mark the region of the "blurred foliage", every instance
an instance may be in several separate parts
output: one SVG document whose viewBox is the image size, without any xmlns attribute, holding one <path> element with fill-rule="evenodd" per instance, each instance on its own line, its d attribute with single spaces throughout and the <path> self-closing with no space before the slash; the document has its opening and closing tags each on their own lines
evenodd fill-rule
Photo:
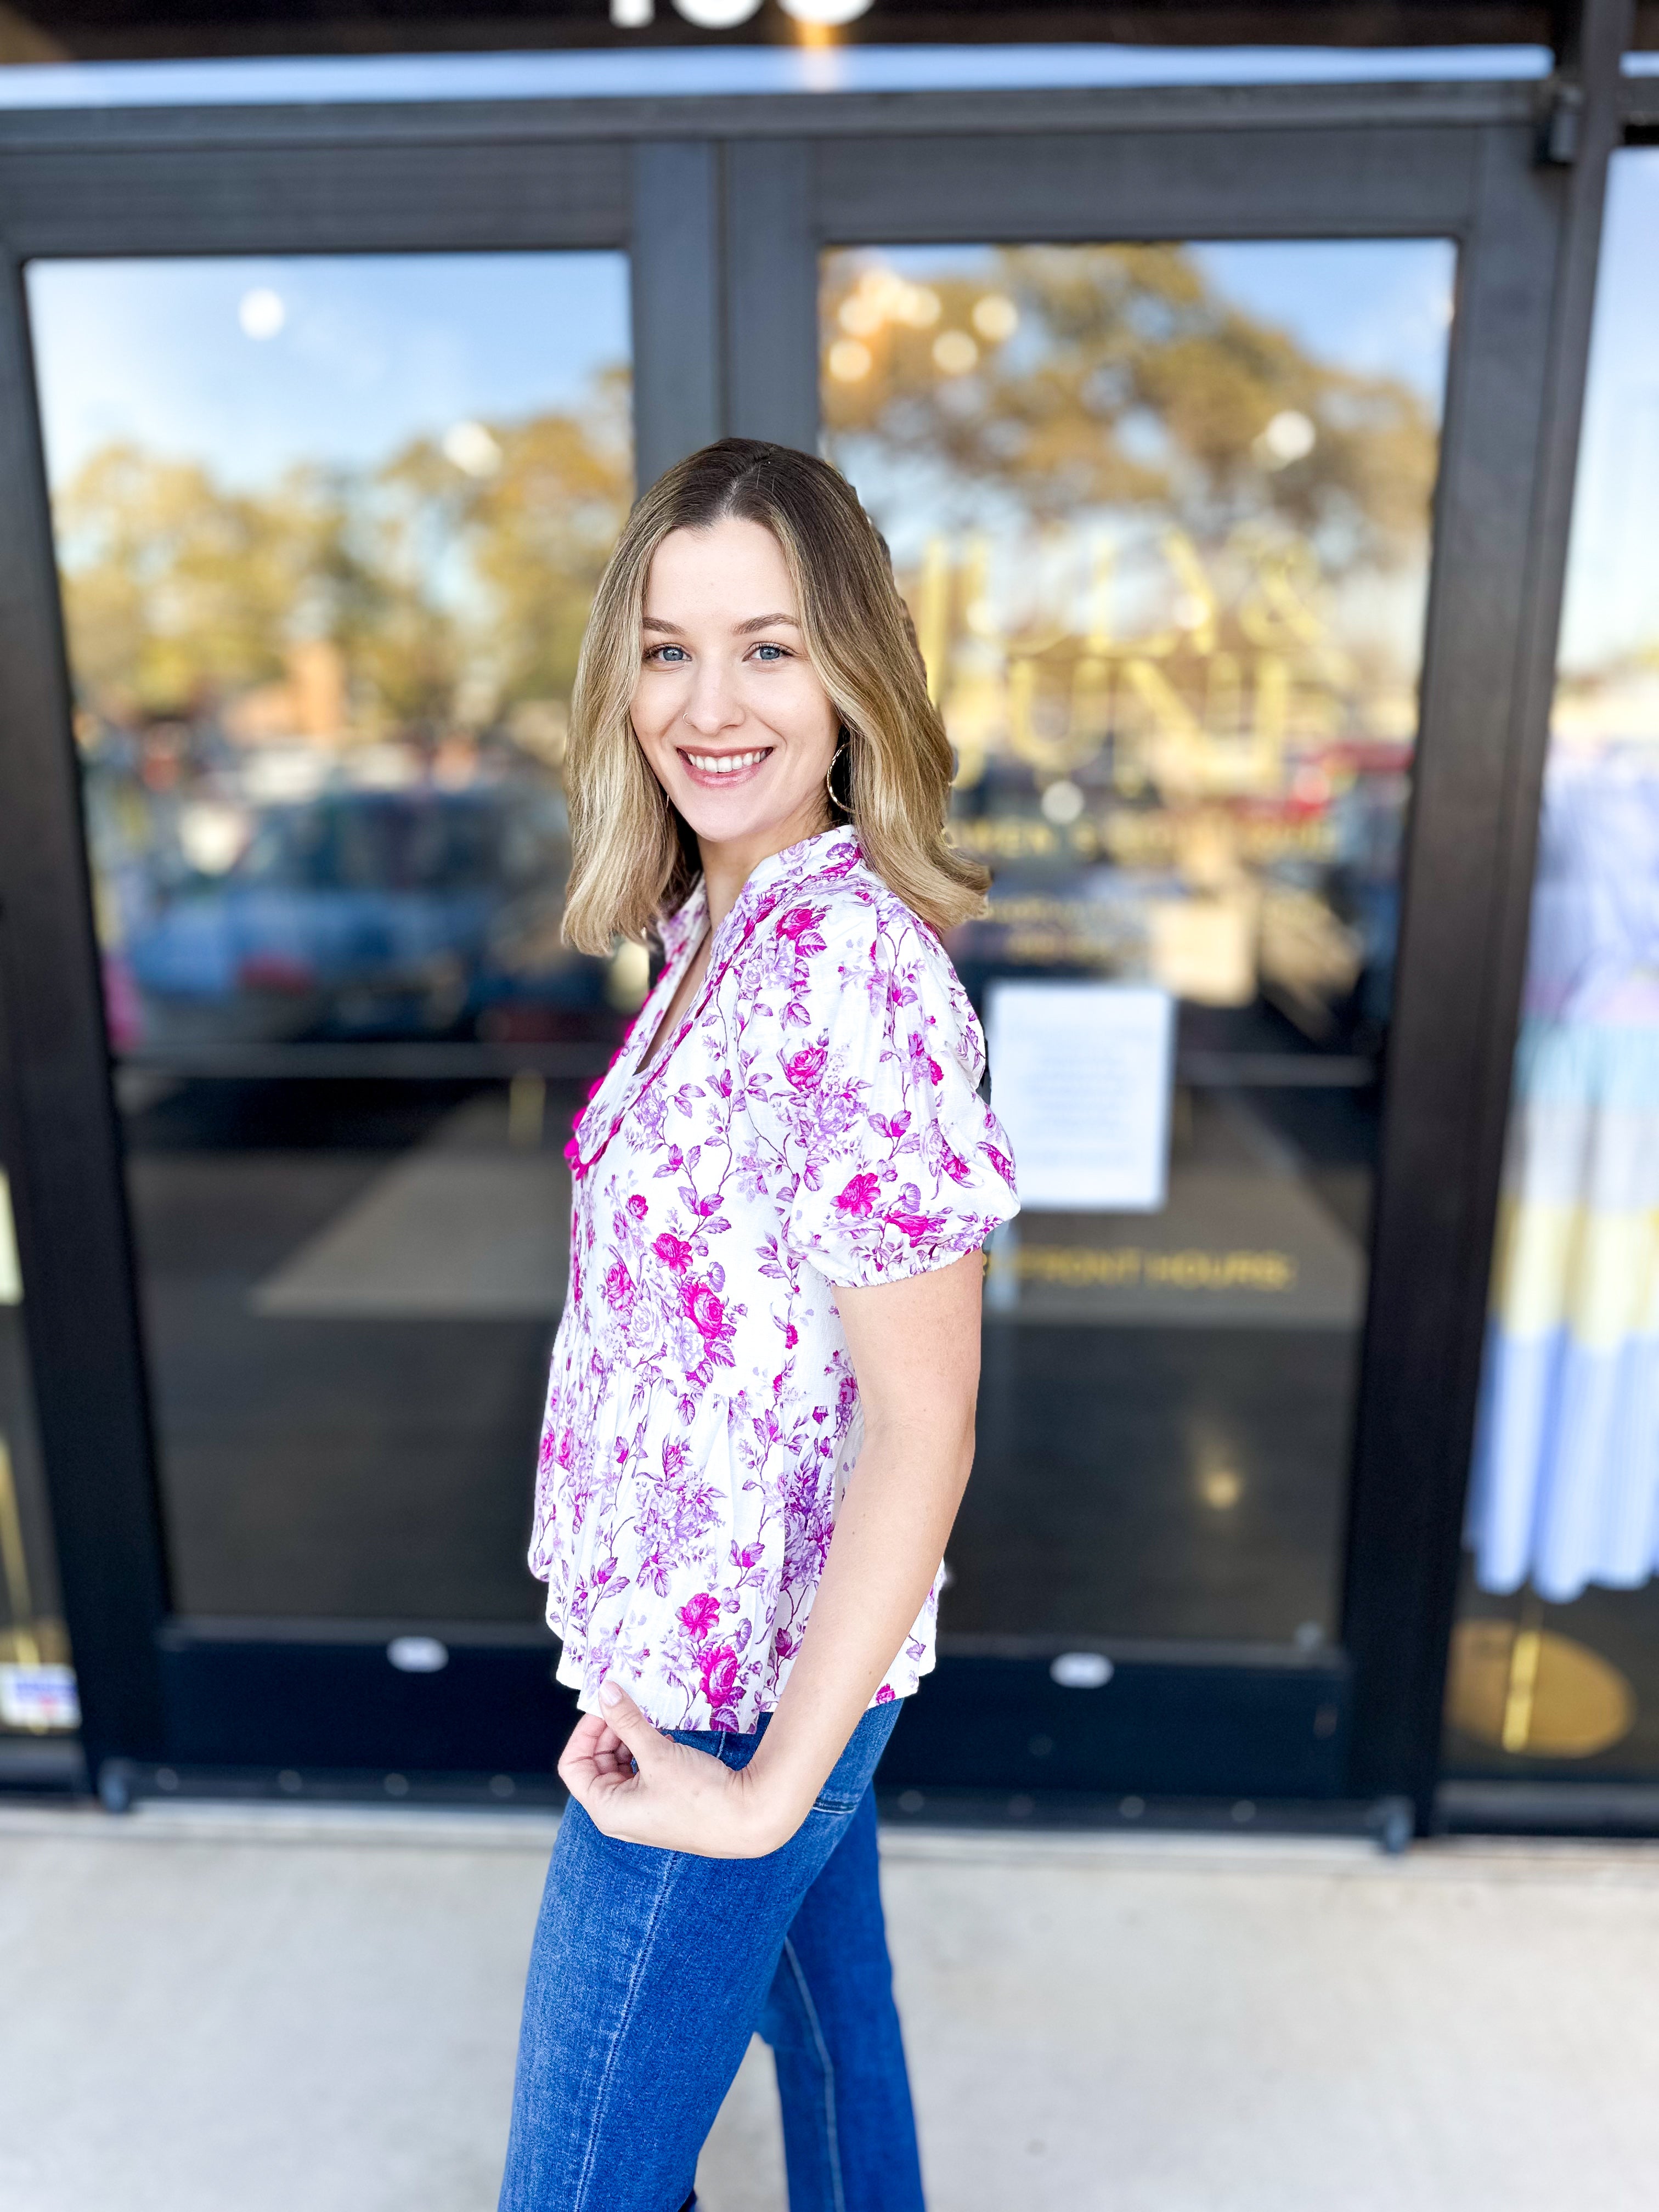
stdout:
<svg viewBox="0 0 1659 2212">
<path fill-rule="evenodd" d="M 200 692 L 240 688 L 282 675 L 283 640 L 295 595 L 306 579 L 315 505 L 303 483 L 290 477 L 265 497 L 226 494 L 198 464 L 161 459 L 118 445 L 95 454 L 60 496 L 56 514 L 72 663 L 82 691 L 105 701 L 155 711 L 187 701 Z"/>
<path fill-rule="evenodd" d="M 238 693 L 283 678 L 295 645 L 326 639 L 342 653 L 354 725 L 411 734 L 502 714 L 521 700 L 567 698 L 592 592 L 632 497 L 626 370 L 608 373 L 578 412 L 545 414 L 516 424 L 471 424 L 462 465 L 437 441 L 417 439 L 372 471 L 295 468 L 267 489 L 229 490 L 200 465 L 117 445 L 95 454 L 57 497 L 56 519 L 72 670 L 82 702 L 116 720 L 204 714 Z"/>
<path fill-rule="evenodd" d="M 992 490 L 1012 495 L 1034 520 L 1051 522 L 1084 508 L 1156 503 L 1200 545 L 1220 544 L 1237 525 L 1271 517 L 1316 544 L 1327 574 L 1391 562 L 1419 545 L 1436 471 L 1437 428 L 1420 397 L 1398 379 L 1359 375 L 1314 361 L 1287 332 L 1230 304 L 1179 245 L 1000 248 L 972 273 L 943 265 L 922 284 L 907 283 L 856 251 L 833 258 L 823 306 L 830 351 L 825 416 L 831 439 L 872 438 L 897 461 L 933 463 L 968 503 Z M 1313 433 L 1304 452 L 1288 453 L 1299 416 Z M 1289 418 L 1292 434 L 1275 451 L 1271 427 Z"/>
<path fill-rule="evenodd" d="M 117 446 L 95 455 L 58 496 L 58 534 L 73 669 L 83 702 L 118 719 L 199 714 L 240 692 L 282 679 L 296 644 L 325 638 L 340 648 L 353 726 L 412 732 L 507 713 L 518 702 L 566 698 L 592 589 L 630 497 L 627 371 L 617 369 L 572 411 L 480 426 L 458 461 L 447 440 L 415 440 L 374 471 L 298 469 L 259 491 L 229 489 L 200 465 Z M 907 283 L 861 252 L 833 257 L 824 307 L 835 338 L 824 400 L 832 449 L 872 441 L 901 469 L 933 463 L 966 525 L 981 520 L 988 493 L 1048 523 L 1092 508 L 1155 507 L 1202 548 L 1268 520 L 1316 548 L 1326 576 L 1390 563 L 1419 550 L 1436 463 L 1436 426 L 1421 398 L 1399 380 L 1360 375 L 1316 362 L 1287 332 L 1230 304 L 1178 245 L 1000 248 L 973 270 L 943 265 L 923 284 Z M 1273 426 L 1301 421 L 1311 430 L 1305 451 L 1273 445 Z M 836 355 L 850 337 L 855 375 L 836 374 Z"/>
<path fill-rule="evenodd" d="M 508 698 L 568 698 L 592 596 L 632 501 L 629 377 L 619 369 L 605 380 L 587 420 L 544 415 L 501 434 L 504 463 L 497 474 L 479 484 L 472 515 L 478 573 L 493 596 Z"/>
</svg>

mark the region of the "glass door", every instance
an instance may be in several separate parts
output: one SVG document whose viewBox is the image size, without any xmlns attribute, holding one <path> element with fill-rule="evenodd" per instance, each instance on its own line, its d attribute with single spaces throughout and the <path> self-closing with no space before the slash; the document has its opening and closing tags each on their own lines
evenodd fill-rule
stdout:
<svg viewBox="0 0 1659 2212">
<path fill-rule="evenodd" d="M 949 1629 L 956 1639 L 1034 1638 L 1054 1647 L 1152 1638 L 1321 1648 L 1337 1642 L 1342 1534 L 1396 945 L 1455 258 L 1443 240 L 837 248 L 823 259 L 823 438 L 887 535 L 957 759 L 953 838 L 995 872 L 989 913 L 951 946 L 989 1030 L 994 1091 L 1024 1173 L 1026 1207 L 992 1257 L 979 1459 L 954 1545 Z"/>
<path fill-rule="evenodd" d="M 1091 1658 L 1156 1644 L 1320 1655 L 1339 1644 L 1342 1547 L 1398 927 L 1455 258 L 1445 240 L 835 247 L 821 261 L 823 438 L 886 535 L 957 757 L 953 838 L 994 871 L 988 917 L 958 932 L 951 949 L 988 1029 L 994 1097 L 1014 1143 L 1026 1204 L 991 1255 L 978 1461 L 953 1543 L 945 1631 L 957 1655 L 1030 1650 L 1080 1677 Z M 1054 1747 L 1030 1761 L 1040 1779 L 1057 1771 Z M 1334 1738 L 1341 1709 L 1333 1698 L 1317 1722 Z"/>
<path fill-rule="evenodd" d="M 563 1296 L 568 1194 L 562 1149 L 574 1104 L 607 1060 L 647 981 L 642 952 L 596 963 L 568 952 L 558 933 L 568 837 L 561 775 L 568 694 L 591 590 L 632 495 L 629 270 L 623 252 L 33 261 L 26 276 L 74 700 L 74 733 L 149 1373 L 174 1659 L 216 1641 L 248 1655 L 263 1639 L 362 1646 L 379 1672 L 442 1672 L 453 1644 L 523 1643 L 550 1656 L 524 1552 L 547 1352 Z M 196 1757 L 234 1757 L 246 1717 L 233 1698 L 215 1723 L 198 1712 Z M 301 1759 L 304 1727 L 273 1755 Z"/>
</svg>

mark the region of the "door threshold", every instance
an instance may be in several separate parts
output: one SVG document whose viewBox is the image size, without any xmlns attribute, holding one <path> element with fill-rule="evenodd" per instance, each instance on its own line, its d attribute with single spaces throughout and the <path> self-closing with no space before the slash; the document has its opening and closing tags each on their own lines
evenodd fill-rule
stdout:
<svg viewBox="0 0 1659 2212">
<path fill-rule="evenodd" d="M 79 1741 L 23 1737 L 0 1738 L 0 1795 L 58 1797 L 86 1794 L 88 1785 L 84 1759 Z"/>
<path fill-rule="evenodd" d="M 1659 1784 L 1508 1779 L 1449 1779 L 1437 1790 L 1434 1808 L 1434 1832 L 1449 1834 L 1659 1836 Z"/>
<path fill-rule="evenodd" d="M 1406 1850 L 1416 1831 L 1411 1802 L 1400 1796 L 1370 1800 L 1162 1796 L 1063 1791 L 1008 1793 L 947 1788 L 878 1789 L 878 1804 L 883 1820 L 890 1828 L 1113 1833 L 1158 1832 L 1210 1836 L 1258 1835 L 1295 1838 L 1371 1839 L 1390 1854 Z"/>
</svg>

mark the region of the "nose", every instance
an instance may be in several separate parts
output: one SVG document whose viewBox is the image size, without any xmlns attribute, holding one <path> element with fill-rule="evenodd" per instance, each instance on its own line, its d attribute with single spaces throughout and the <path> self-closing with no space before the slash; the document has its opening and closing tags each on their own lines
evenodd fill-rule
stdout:
<svg viewBox="0 0 1659 2212">
<path fill-rule="evenodd" d="M 728 672 L 716 656 L 710 656 L 696 663 L 690 690 L 681 714 L 684 722 L 701 737 L 713 738 L 741 722 L 744 711 Z"/>
</svg>

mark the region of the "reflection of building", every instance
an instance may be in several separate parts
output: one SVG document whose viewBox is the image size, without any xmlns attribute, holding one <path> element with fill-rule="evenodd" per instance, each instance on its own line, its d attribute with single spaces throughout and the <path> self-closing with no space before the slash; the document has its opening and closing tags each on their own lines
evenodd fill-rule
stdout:
<svg viewBox="0 0 1659 2212">
<path fill-rule="evenodd" d="M 1418 607 L 1407 606 L 1393 665 L 1356 662 L 1334 639 L 1316 551 L 1293 536 L 1273 544 L 1257 526 L 1237 526 L 1209 564 L 1179 527 L 1167 529 L 1152 577 L 1141 578 L 1142 620 L 1130 635 L 1117 635 L 1112 598 L 1119 564 L 1109 508 L 1085 539 L 1083 527 L 1040 532 L 1028 544 L 1006 531 L 1000 545 L 1003 605 L 992 599 L 989 551 L 981 541 L 954 569 L 945 539 L 930 542 L 921 573 L 906 580 L 937 696 L 961 756 L 960 786 L 972 789 L 995 758 L 1024 762 L 1038 778 L 1084 775 L 1105 755 L 1112 782 L 1131 791 L 1149 781 L 1185 794 L 1278 795 L 1288 779 L 1287 750 L 1390 735 L 1410 732 L 1417 617 L 1425 574 L 1427 501 L 1395 555 L 1410 563 Z M 1378 580 L 1363 571 L 1343 579 L 1343 596 L 1363 604 Z M 845 459 L 857 475 L 862 441 L 848 440 Z"/>
<path fill-rule="evenodd" d="M 958 839 L 988 858 L 1023 864 L 994 903 L 1003 960 L 1152 978 L 1198 1005 L 1248 1006 L 1263 992 L 1320 1044 L 1387 1019 L 1392 969 L 1400 825 L 1408 790 L 1438 393 L 1344 368 L 1339 325 L 1297 347 L 1281 338 L 1272 378 L 1166 465 L 1079 482 L 1076 456 L 1095 441 L 1126 442 L 1150 407 L 1133 381 L 1158 390 L 1173 447 L 1206 380 L 1244 367 L 1268 335 L 1252 311 L 1264 281 L 1293 282 L 1308 247 L 1235 247 L 1221 276 L 1177 250 L 1002 246 L 968 269 L 960 251 L 831 257 L 824 277 L 825 362 L 840 410 L 831 446 L 895 541 L 921 540 L 917 564 L 902 572 L 935 696 L 958 755 Z M 1354 466 L 1353 408 L 1382 410 L 1413 458 L 1408 483 Z M 1394 276 L 1434 313 L 1450 283 L 1443 247 L 1410 243 L 1395 249 Z M 956 319 L 977 333 L 979 374 L 919 336 Z M 1152 339 L 1135 336 L 1140 319 L 1178 283 L 1187 319 Z M 1336 533 L 1325 514 L 1334 477 L 1361 526 Z M 1091 401 L 1099 360 L 1120 365 L 1113 404 Z M 998 435 L 1025 423 L 1042 394 L 1046 437 Z M 1267 411 L 1291 390 L 1314 411 Z"/>
<path fill-rule="evenodd" d="M 222 718 L 227 734 L 235 742 L 252 744 L 301 738 L 322 744 L 337 744 L 346 729 L 348 718 L 348 666 L 343 652 L 331 640 L 304 640 L 289 648 L 287 674 L 283 681 L 257 686 L 241 694 L 227 706 Z"/>
<path fill-rule="evenodd" d="M 1599 0 L 1560 56 L 1483 54 L 1425 89 L 1421 55 L 1348 57 L 1367 83 L 1205 84 L 1113 85 L 1109 49 L 966 50 L 932 83 L 933 18 L 878 6 L 839 46 L 710 51 L 708 98 L 685 94 L 676 17 L 586 62 L 586 105 L 527 60 L 519 100 L 469 105 L 459 58 L 434 109 L 386 100 L 332 117 L 270 100 L 252 144 L 212 112 L 0 115 L 0 143 L 70 149 L 8 167 L 6 237 L 27 265 L 27 331 L 0 296 L 0 343 L 31 368 L 58 532 L 48 540 L 24 462 L 9 479 L 0 811 L 5 1012 L 0 1136 L 16 1187 L 36 1387 L 92 1754 L 112 1796 L 239 1768 L 302 1792 L 368 1776 L 514 1796 L 542 1789 L 559 1709 L 520 1557 L 527 1450 L 556 1307 L 567 1118 L 649 978 L 645 947 L 580 963 L 560 942 L 565 710 L 586 601 L 633 481 L 724 431 L 827 443 L 882 521 L 959 764 L 953 836 L 997 871 L 992 908 L 955 946 L 966 983 L 1151 984 L 1176 1004 L 1164 1205 L 1142 1213 L 1036 1207 L 994 1257 L 978 1468 L 954 1547 L 944 1663 L 900 1741 L 914 1790 L 1082 1794 L 1103 1817 L 1162 1796 L 1431 1809 L 1489 1232 L 1560 550 L 1528 533 L 1563 510 L 1575 386 L 1601 163 L 1624 127 L 1650 128 L 1645 78 L 1620 80 Z M 1449 1766 L 1561 1783 L 1526 1698 L 1549 1631 L 1519 1611 L 1472 1618 Z M 1619 1788 L 1659 1772 L 1659 1633 L 1635 1610 L 1581 1636 L 1622 1650 L 1638 1718 L 1594 1771 Z M 1576 672 L 1560 724 L 1644 714 L 1644 637 Z M 1117 1104 L 1060 1067 L 1050 1089 L 1085 1140 L 1103 1144 Z M 1241 22 L 1239 37 L 1330 33 L 1296 10 Z"/>
</svg>

